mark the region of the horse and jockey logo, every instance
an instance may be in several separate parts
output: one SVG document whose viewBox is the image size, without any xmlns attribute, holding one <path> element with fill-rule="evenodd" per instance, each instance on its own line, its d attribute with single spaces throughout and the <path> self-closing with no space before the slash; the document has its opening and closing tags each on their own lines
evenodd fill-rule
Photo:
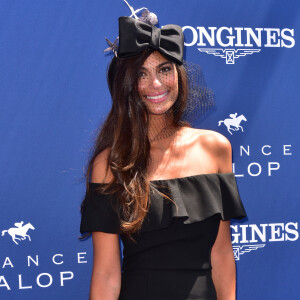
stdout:
<svg viewBox="0 0 300 300">
<path fill-rule="evenodd" d="M 15 240 L 25 240 L 27 237 L 31 242 L 31 239 L 27 232 L 29 229 L 33 230 L 35 229 L 33 225 L 30 223 L 23 225 L 25 223 L 22 221 L 20 222 L 18 222 L 14 223 L 15 227 L 12 227 L 7 230 L 3 230 L 1 236 L 5 236 L 3 235 L 7 232 L 12 238 L 12 241 L 16 244 L 18 245 L 18 242 Z"/>
<path fill-rule="evenodd" d="M 232 130 L 237 131 L 240 129 L 242 130 L 242 132 L 244 131 L 242 126 L 239 124 L 243 121 L 247 121 L 247 120 L 243 114 L 242 114 L 238 116 L 237 117 L 237 113 L 233 114 L 229 114 L 230 118 L 226 118 L 225 120 L 222 120 L 218 122 L 218 126 L 221 126 L 222 122 L 227 128 L 228 132 L 232 135 Z"/>
</svg>

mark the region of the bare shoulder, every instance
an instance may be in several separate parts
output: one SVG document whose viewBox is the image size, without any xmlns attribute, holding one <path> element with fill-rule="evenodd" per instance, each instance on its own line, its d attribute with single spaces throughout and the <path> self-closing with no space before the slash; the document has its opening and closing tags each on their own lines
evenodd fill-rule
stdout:
<svg viewBox="0 0 300 300">
<path fill-rule="evenodd" d="M 217 163 L 219 172 L 224 173 L 228 172 L 232 172 L 232 150 L 230 141 L 224 136 L 216 131 L 199 129 L 190 129 L 199 146 L 211 156 L 213 160 Z"/>
<path fill-rule="evenodd" d="M 215 131 L 211 130 L 188 128 L 187 132 L 189 136 L 192 136 L 194 140 L 197 140 L 203 147 L 207 148 L 216 152 L 222 152 L 227 150 L 231 151 L 231 145 L 228 139 L 223 135 Z"/>
<path fill-rule="evenodd" d="M 217 155 L 224 155 L 222 154 L 229 152 L 231 155 L 231 145 L 228 139 L 223 135 L 215 131 L 209 130 L 201 130 L 201 133 L 199 137 L 199 140 L 202 145 L 208 149 L 212 151 Z"/>
<path fill-rule="evenodd" d="M 95 158 L 92 165 L 91 182 L 100 183 L 106 183 L 110 182 L 113 178 L 111 171 L 108 168 L 108 158 L 110 153 L 110 149 L 106 147 L 106 149 L 99 153 Z"/>
</svg>

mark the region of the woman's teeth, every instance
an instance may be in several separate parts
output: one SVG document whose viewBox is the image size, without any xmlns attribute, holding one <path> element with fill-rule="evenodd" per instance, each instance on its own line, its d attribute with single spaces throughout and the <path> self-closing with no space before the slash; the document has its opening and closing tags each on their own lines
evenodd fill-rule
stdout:
<svg viewBox="0 0 300 300">
<path fill-rule="evenodd" d="M 168 93 L 169 92 L 165 92 L 165 93 L 160 95 L 154 96 L 147 96 L 146 95 L 147 99 L 155 100 L 160 99 L 167 95 Z"/>
</svg>

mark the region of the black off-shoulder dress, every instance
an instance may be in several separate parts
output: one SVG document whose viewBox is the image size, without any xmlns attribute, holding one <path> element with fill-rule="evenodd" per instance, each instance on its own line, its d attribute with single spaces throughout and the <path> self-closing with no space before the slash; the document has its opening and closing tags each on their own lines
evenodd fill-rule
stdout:
<svg viewBox="0 0 300 300">
<path fill-rule="evenodd" d="M 120 235 L 124 246 L 123 253 L 122 282 L 119 300 L 216 300 L 216 294 L 211 275 L 211 250 L 217 236 L 220 220 L 226 220 L 234 218 L 239 219 L 247 216 L 239 196 L 234 173 L 214 173 L 212 174 L 204 174 L 172 179 L 150 181 L 157 189 L 169 196 L 178 205 L 178 211 L 172 202 L 164 198 L 152 188 L 150 199 L 150 208 L 140 232 L 133 235 L 136 243 L 129 240 L 124 235 Z M 119 233 L 119 218 L 115 208 L 116 198 L 112 195 L 99 194 L 95 191 L 100 184 L 90 182 L 90 189 L 85 198 L 80 229 L 81 233 L 96 231 L 111 233 Z"/>
</svg>

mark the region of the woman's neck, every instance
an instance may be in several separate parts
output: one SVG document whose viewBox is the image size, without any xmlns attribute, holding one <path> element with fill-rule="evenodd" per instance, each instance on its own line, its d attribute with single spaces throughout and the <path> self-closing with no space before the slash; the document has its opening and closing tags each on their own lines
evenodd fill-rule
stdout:
<svg viewBox="0 0 300 300">
<path fill-rule="evenodd" d="M 163 139 L 172 135 L 178 130 L 174 127 L 172 117 L 171 119 L 170 115 L 164 114 L 158 115 L 150 114 L 149 117 L 149 124 L 148 135 L 150 142 L 155 141 L 162 139 Z"/>
</svg>

